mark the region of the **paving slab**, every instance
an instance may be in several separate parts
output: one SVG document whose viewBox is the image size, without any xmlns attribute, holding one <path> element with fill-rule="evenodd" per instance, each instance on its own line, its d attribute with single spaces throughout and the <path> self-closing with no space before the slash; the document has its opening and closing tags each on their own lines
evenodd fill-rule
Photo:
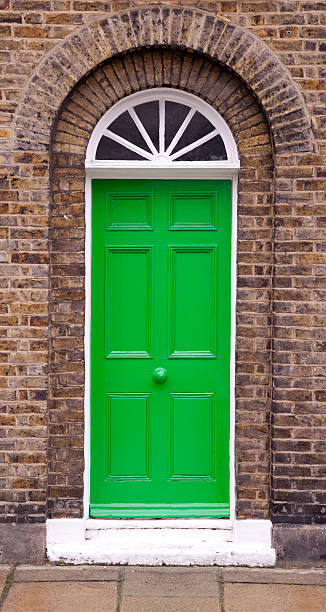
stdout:
<svg viewBox="0 0 326 612">
<path fill-rule="evenodd" d="M 126 570 L 124 579 L 123 590 L 123 595 L 147 597 L 169 596 L 188 597 L 197 597 L 201 596 L 212 597 L 218 597 L 218 585 L 216 576 L 216 572 L 207 572 L 205 568 L 200 571 L 196 569 L 188 568 L 183 569 L 171 568 L 175 571 L 167 571 L 164 569 L 154 571 L 150 570 L 141 571 L 136 569 Z"/>
<path fill-rule="evenodd" d="M 213 574 L 216 575 L 220 573 L 222 567 L 216 566 L 145 566 L 129 565 L 125 567 L 126 572 L 130 571 L 131 572 L 135 571 L 140 572 L 163 573 L 168 574 L 177 572 L 182 573 L 186 573 L 191 572 L 192 574 L 201 573 Z"/>
<path fill-rule="evenodd" d="M 311 584 L 322 585 L 326 585 L 326 570 L 322 569 L 300 569 L 256 568 L 222 568 L 222 577 L 225 582 L 254 583 L 263 584 L 299 584 L 306 585 Z"/>
<path fill-rule="evenodd" d="M 120 570 L 118 567 L 99 566 L 84 565 L 86 566 L 71 566 L 67 567 L 61 566 L 33 566 L 23 565 L 17 567 L 14 574 L 14 582 L 45 582 L 76 581 L 114 581 L 119 580 Z"/>
<path fill-rule="evenodd" d="M 267 584 L 224 584 L 224 612 L 267 612 L 305 612 L 325 612 L 326 606 L 326 587 L 320 586 L 277 585 Z"/>
<path fill-rule="evenodd" d="M 11 568 L 10 565 L 1 565 L 0 568 L 0 597 L 1 597 L 3 590 L 5 586 L 7 577 Z"/>
<path fill-rule="evenodd" d="M 218 600 L 211 597 L 200 597 L 196 598 L 182 597 L 145 597 L 125 596 L 122 600 L 121 612 L 221 612 Z"/>
<path fill-rule="evenodd" d="M 12 585 L 7 596 L 4 603 L 2 612 L 71 612 L 75 610 L 79 612 L 115 612 L 117 605 L 117 587 L 114 583 L 86 582 L 56 582 L 46 583 L 16 583 Z"/>
</svg>

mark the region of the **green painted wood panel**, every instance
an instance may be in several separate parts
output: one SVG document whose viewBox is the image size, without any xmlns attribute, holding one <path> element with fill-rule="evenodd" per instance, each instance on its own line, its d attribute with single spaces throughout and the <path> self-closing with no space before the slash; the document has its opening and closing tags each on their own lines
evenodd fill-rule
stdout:
<svg viewBox="0 0 326 612">
<path fill-rule="evenodd" d="M 230 272 L 231 246 L 231 181 L 137 180 L 93 180 L 92 227 L 91 368 L 91 487 L 90 514 L 94 517 L 154 517 L 229 516 L 229 407 L 230 385 Z M 166 368 L 168 378 L 160 385 L 151 374 L 158 367 Z"/>
<path fill-rule="evenodd" d="M 172 470 L 171 477 L 181 479 L 186 477 L 193 478 L 215 478 L 214 469 L 215 465 L 214 456 L 214 449 L 212 445 L 214 430 L 213 394 L 176 394 L 172 395 L 171 444 L 171 450 L 172 454 L 171 463 Z M 187 444 L 183 443 L 186 439 Z"/>
<path fill-rule="evenodd" d="M 152 230 L 152 202 L 151 193 L 140 193 L 136 194 L 124 193 L 112 193 L 108 192 L 106 195 L 106 228 L 109 230 L 133 230 L 137 229 L 148 230 Z"/>
<path fill-rule="evenodd" d="M 171 247 L 170 273 L 171 277 L 170 316 L 169 326 L 171 337 L 171 357 L 185 358 L 204 357 L 215 357 L 216 323 L 216 268 L 215 264 L 216 254 L 216 246 L 190 246 L 185 247 Z"/>
<path fill-rule="evenodd" d="M 150 357 L 153 314 L 152 309 L 152 276 L 151 247 L 114 247 L 109 246 L 105 247 L 106 259 L 105 263 L 106 271 L 105 296 L 105 326 L 107 346 L 107 358 L 123 358 Z"/>
<path fill-rule="evenodd" d="M 150 418 L 150 394 L 141 394 L 125 393 L 123 394 L 107 394 L 107 401 L 108 419 L 106 430 L 109 436 L 108 441 L 108 478 L 150 478 L 149 450 Z"/>
<path fill-rule="evenodd" d="M 186 193 L 171 194 L 170 199 L 170 230 L 209 230 L 216 229 L 217 201 L 216 192 L 197 192 L 193 194 L 185 192 Z"/>
</svg>

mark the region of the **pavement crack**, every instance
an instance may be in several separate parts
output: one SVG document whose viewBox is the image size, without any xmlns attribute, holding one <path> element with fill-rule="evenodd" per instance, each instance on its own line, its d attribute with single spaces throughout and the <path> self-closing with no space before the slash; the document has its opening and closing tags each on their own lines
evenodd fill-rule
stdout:
<svg viewBox="0 0 326 612">
<path fill-rule="evenodd" d="M 122 569 L 119 573 L 119 577 L 117 587 L 117 605 L 116 612 L 120 612 L 121 608 L 122 600 L 122 589 L 123 587 L 124 573 Z"/>
<path fill-rule="evenodd" d="M 3 607 L 4 603 L 6 599 L 11 586 L 13 582 L 14 574 L 17 565 L 13 565 L 9 572 L 7 576 L 5 585 L 0 598 L 0 611 Z"/>
<path fill-rule="evenodd" d="M 224 582 L 222 574 L 219 578 L 218 589 L 219 587 L 219 598 L 220 608 L 220 612 L 225 612 L 224 601 Z"/>
</svg>

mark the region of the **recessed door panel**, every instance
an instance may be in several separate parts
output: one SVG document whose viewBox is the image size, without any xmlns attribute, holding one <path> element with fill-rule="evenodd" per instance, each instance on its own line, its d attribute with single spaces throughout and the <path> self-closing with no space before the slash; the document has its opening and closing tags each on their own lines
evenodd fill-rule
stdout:
<svg viewBox="0 0 326 612">
<path fill-rule="evenodd" d="M 214 479 L 215 462 L 213 441 L 214 437 L 214 412 L 213 408 L 214 396 L 211 392 L 204 394 L 172 394 L 171 399 L 171 478 L 180 480 L 185 478 L 196 479 Z"/>
<path fill-rule="evenodd" d="M 91 474 L 90 517 L 229 517 L 229 407 L 230 385 L 230 262 L 231 228 L 231 181 L 163 180 L 99 180 L 93 180 L 92 225 L 91 365 Z"/>
<path fill-rule="evenodd" d="M 107 343 L 107 358 L 139 358 L 150 357 L 152 313 L 151 247 L 106 247 L 106 302 L 105 306 Z"/>
<path fill-rule="evenodd" d="M 172 194 L 170 198 L 170 230 L 217 230 L 217 201 L 216 192 L 197 192 L 190 194 L 186 193 Z"/>
<path fill-rule="evenodd" d="M 108 478 L 128 479 L 132 478 L 141 479 L 150 479 L 150 394 L 130 394 L 107 394 L 108 426 Z"/>
<path fill-rule="evenodd" d="M 140 193 L 136 194 L 124 193 L 119 194 L 113 193 L 106 193 L 106 228 L 109 230 L 152 230 L 152 198 L 150 193 Z"/>
<path fill-rule="evenodd" d="M 186 247 L 171 247 L 171 262 L 170 266 L 171 278 L 170 331 L 170 357 L 179 358 L 214 358 L 216 341 L 216 246 L 188 246 Z"/>
</svg>

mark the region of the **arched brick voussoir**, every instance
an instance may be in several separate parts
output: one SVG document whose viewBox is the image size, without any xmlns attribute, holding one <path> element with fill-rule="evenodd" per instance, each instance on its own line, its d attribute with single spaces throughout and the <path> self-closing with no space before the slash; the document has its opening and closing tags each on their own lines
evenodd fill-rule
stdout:
<svg viewBox="0 0 326 612">
<path fill-rule="evenodd" d="M 28 108 L 36 78 L 43 98 L 47 95 L 47 87 L 51 94 L 51 104 L 55 95 L 58 110 L 71 89 L 86 75 L 102 63 L 114 57 L 145 46 L 169 46 L 204 54 L 230 69 L 245 82 L 258 99 L 268 118 L 276 151 L 283 150 L 285 142 L 288 151 L 310 151 L 312 147 L 312 135 L 309 118 L 302 94 L 288 70 L 270 48 L 251 32 L 211 12 L 184 6 L 170 7 L 158 4 L 148 5 L 99 16 L 73 33 L 52 49 L 31 77 L 16 113 L 16 126 L 22 126 L 21 116 L 28 117 Z M 39 123 L 34 117 L 30 129 L 25 135 L 19 134 L 17 148 L 38 149 L 37 134 L 50 134 L 53 121 L 53 112 L 40 118 Z M 284 121 L 275 120 L 279 115 L 281 106 L 284 113 Z"/>
</svg>

